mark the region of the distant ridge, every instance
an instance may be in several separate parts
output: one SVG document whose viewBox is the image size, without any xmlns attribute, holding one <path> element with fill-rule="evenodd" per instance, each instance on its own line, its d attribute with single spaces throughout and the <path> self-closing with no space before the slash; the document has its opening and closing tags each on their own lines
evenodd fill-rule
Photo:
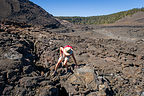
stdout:
<svg viewBox="0 0 144 96">
<path fill-rule="evenodd" d="M 119 20 L 128 16 L 132 16 L 134 14 L 138 12 L 144 12 L 144 8 L 135 8 L 127 11 L 123 11 L 116 13 L 108 15 L 97 16 L 83 17 L 55 17 L 61 19 L 62 20 L 66 20 L 72 23 L 77 24 L 108 24 L 113 23 Z M 141 22 L 141 20 L 138 21 Z M 138 16 L 137 18 L 139 18 Z"/>
<path fill-rule="evenodd" d="M 22 22 L 33 25 L 40 25 L 48 27 L 55 28 L 60 26 L 60 24 L 54 17 L 39 6 L 28 0 L 0 0 L 0 19 L 1 21 L 6 20 L 10 20 L 18 22 Z"/>
<path fill-rule="evenodd" d="M 115 22 L 118 23 L 144 23 L 144 12 L 140 11 L 141 12 L 138 12 L 132 15 L 128 16 L 125 17 Z"/>
</svg>

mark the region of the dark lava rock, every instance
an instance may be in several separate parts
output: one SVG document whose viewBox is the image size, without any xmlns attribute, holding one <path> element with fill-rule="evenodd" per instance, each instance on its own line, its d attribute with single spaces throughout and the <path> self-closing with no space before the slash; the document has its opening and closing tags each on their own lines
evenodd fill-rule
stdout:
<svg viewBox="0 0 144 96">
<path fill-rule="evenodd" d="M 58 92 L 58 88 L 50 86 L 46 86 L 44 87 L 43 87 L 39 89 L 37 95 L 35 96 L 59 96 Z"/>
<path fill-rule="evenodd" d="M 19 80 L 20 84 L 20 86 L 24 87 L 25 88 L 34 88 L 39 85 L 38 82 L 39 82 L 44 78 L 34 77 L 25 77 Z"/>
<path fill-rule="evenodd" d="M 18 22 L 24 22 L 28 24 L 35 25 L 42 25 L 49 28 L 56 28 L 60 26 L 60 24 L 54 17 L 39 6 L 28 0 L 0 0 L 0 20 L 10 20 Z"/>
<path fill-rule="evenodd" d="M 96 93 L 92 93 L 99 96 L 111 96 L 112 92 L 113 91 L 109 88 L 111 87 L 109 86 L 107 81 L 102 78 L 98 78 L 98 77 L 95 73 L 93 68 L 88 66 L 84 66 L 84 67 L 75 70 L 73 75 L 70 76 L 67 80 L 62 83 L 61 83 L 69 94 L 73 95 L 71 96 L 75 95 L 79 95 L 83 94 L 86 95 L 91 94 L 91 96 L 92 96 L 92 94 L 91 92 L 95 92 Z"/>
<path fill-rule="evenodd" d="M 3 96 L 143 96 L 143 71 L 144 66 L 143 61 L 144 55 L 144 47 L 143 42 L 138 43 L 130 42 L 124 42 L 119 40 L 111 39 L 103 39 L 95 38 L 95 39 L 87 37 L 77 36 L 77 33 L 73 32 L 67 34 L 63 33 L 60 34 L 51 32 L 54 29 L 45 29 L 41 28 L 29 27 L 25 28 L 20 26 L 13 26 L 17 23 L 9 23 L 0 27 L 4 31 L 0 33 L 0 95 Z M 59 66 L 56 77 L 51 75 L 54 71 L 55 63 L 56 65 L 59 55 L 59 47 L 67 45 L 65 44 L 69 44 L 73 47 L 79 68 L 77 69 L 74 68 L 75 63 L 70 58 L 70 62 L 68 62 L 68 67 L 72 71 L 66 72 L 64 66 Z"/>
<path fill-rule="evenodd" d="M 7 95 L 11 94 L 11 90 L 14 88 L 11 86 L 6 86 L 4 90 L 3 91 L 3 95 Z"/>
</svg>

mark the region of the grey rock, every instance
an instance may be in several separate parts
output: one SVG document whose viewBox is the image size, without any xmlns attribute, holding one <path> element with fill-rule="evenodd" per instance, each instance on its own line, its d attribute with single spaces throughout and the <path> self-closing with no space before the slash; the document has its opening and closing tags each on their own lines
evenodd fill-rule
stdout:
<svg viewBox="0 0 144 96">
<path fill-rule="evenodd" d="M 23 78 L 19 80 L 20 84 L 21 87 L 28 88 L 36 88 L 36 86 L 40 85 L 38 84 L 42 79 L 43 81 L 43 78 L 35 77 L 23 77 Z"/>
<path fill-rule="evenodd" d="M 4 58 L 5 57 L 8 59 L 17 59 L 17 60 L 22 58 L 22 54 L 21 54 L 16 51 L 14 50 L 16 49 L 11 48 L 8 52 L 4 54 Z"/>
<path fill-rule="evenodd" d="M 87 95 L 88 96 L 97 96 L 97 92 L 92 92 Z"/>
<path fill-rule="evenodd" d="M 62 86 L 64 86 L 64 87 L 68 93 L 73 94 L 73 95 L 76 94 L 81 94 L 79 93 L 85 94 L 85 95 L 90 93 L 91 91 L 100 92 L 98 91 L 102 92 L 100 91 L 106 92 L 104 91 L 108 88 L 107 83 L 106 81 L 105 84 L 102 84 L 102 81 L 99 79 L 98 78 L 96 74 L 95 73 L 93 68 L 89 66 L 84 66 L 84 67 L 77 69 L 74 70 L 74 74 L 69 77 L 65 82 L 62 82 Z M 93 94 L 89 95 L 92 96 L 92 95 Z"/>
<path fill-rule="evenodd" d="M 37 90 L 39 90 L 39 91 L 36 96 L 59 96 L 58 93 L 58 89 L 54 87 L 50 86 L 45 86 L 43 89 L 43 87 Z"/>
<path fill-rule="evenodd" d="M 21 87 L 17 87 L 16 85 L 14 92 L 15 95 L 18 96 L 22 96 L 26 95 L 26 91 L 27 92 L 25 88 Z"/>
<path fill-rule="evenodd" d="M 142 91 L 140 96 L 144 96 L 144 91 L 143 93 Z"/>
<path fill-rule="evenodd" d="M 6 86 L 3 91 L 3 95 L 7 95 L 11 94 L 11 90 L 13 89 L 13 86 Z"/>
</svg>

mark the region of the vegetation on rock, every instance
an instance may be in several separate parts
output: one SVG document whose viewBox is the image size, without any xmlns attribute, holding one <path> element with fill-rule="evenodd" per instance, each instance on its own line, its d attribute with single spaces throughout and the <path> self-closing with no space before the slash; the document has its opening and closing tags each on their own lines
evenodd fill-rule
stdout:
<svg viewBox="0 0 144 96">
<path fill-rule="evenodd" d="M 108 15 L 97 16 L 83 17 L 76 17 L 78 16 L 72 17 L 56 17 L 62 20 L 66 20 L 72 23 L 77 24 L 108 24 L 116 22 L 116 21 L 125 17 L 128 16 L 135 14 L 136 12 L 143 11 L 144 13 L 144 8 L 136 8 L 126 11 L 124 11 Z"/>
</svg>

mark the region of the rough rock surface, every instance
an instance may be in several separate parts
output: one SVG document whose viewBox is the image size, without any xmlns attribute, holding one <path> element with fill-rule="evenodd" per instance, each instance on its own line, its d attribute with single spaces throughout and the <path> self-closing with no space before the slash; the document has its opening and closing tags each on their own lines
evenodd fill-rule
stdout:
<svg viewBox="0 0 144 96">
<path fill-rule="evenodd" d="M 54 17 L 39 6 L 28 0 L 0 0 L 0 19 L 1 21 L 10 20 L 18 22 L 30 24 L 34 26 L 37 25 L 41 26 L 42 25 L 46 27 L 52 28 L 56 28 L 60 26 L 61 25 Z"/>
<path fill-rule="evenodd" d="M 92 91 L 94 95 L 95 93 L 95 96 L 112 96 L 113 94 L 112 89 L 111 91 L 109 84 L 108 86 L 108 81 L 106 79 L 102 77 L 98 77 L 97 74 L 95 74 L 93 67 L 85 66 L 84 67 L 74 70 L 73 76 L 72 74 L 69 78 L 68 76 L 68 79 L 66 81 L 62 81 L 61 83 L 69 94 L 72 95 L 81 95 L 83 94 L 88 95 L 92 94 Z"/>
<path fill-rule="evenodd" d="M 83 27 L 79 29 L 74 29 L 74 32 L 62 33 L 58 33 L 60 29 L 49 29 L 37 27 L 33 27 L 27 26 L 23 27 L 23 24 L 12 23 L 6 24 L 1 24 L 0 29 L 0 95 L 9 96 L 72 96 L 108 96 L 143 96 L 144 91 L 143 86 L 144 77 L 143 79 L 144 71 L 144 40 L 135 34 L 139 34 L 143 33 L 143 27 L 137 28 L 138 27 L 122 27 L 122 30 L 118 27 L 95 26 L 89 30 L 82 31 Z M 67 45 L 68 44 L 72 46 L 78 63 L 79 68 L 74 70 L 74 62 L 70 59 L 68 65 L 72 72 L 66 73 L 65 69 L 62 65 L 57 69 L 58 74 L 56 76 L 52 76 L 54 68 L 59 56 L 59 47 Z M 123 40 L 109 35 L 113 34 L 116 35 L 117 31 L 125 30 L 123 29 L 127 28 L 128 31 L 122 32 L 126 34 L 132 33 L 138 39 L 126 40 L 128 39 Z M 132 38 L 128 35 L 124 35 L 128 37 L 126 38 Z M 135 30 L 139 30 L 136 33 Z M 121 38 L 123 35 L 120 34 Z"/>
</svg>

